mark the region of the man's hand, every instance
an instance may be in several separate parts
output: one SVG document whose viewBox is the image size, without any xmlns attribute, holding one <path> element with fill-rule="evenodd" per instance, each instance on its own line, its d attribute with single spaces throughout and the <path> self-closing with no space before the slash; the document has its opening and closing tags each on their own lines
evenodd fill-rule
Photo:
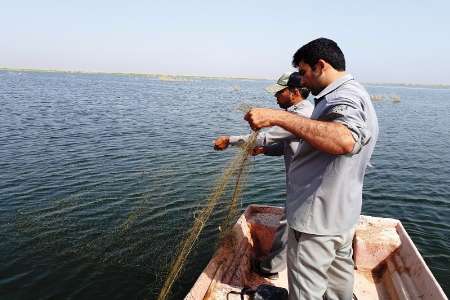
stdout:
<svg viewBox="0 0 450 300">
<path fill-rule="evenodd" d="M 251 156 L 256 156 L 260 154 L 265 154 L 265 148 L 262 146 L 256 146 L 258 147 L 254 147 L 251 153 L 253 155 Z"/>
<path fill-rule="evenodd" d="M 253 108 L 246 114 L 244 118 L 249 124 L 251 128 L 255 131 L 265 127 L 268 127 L 273 126 L 273 122 L 274 118 L 280 111 L 274 109 L 260 108 Z"/>
<path fill-rule="evenodd" d="M 229 146 L 229 142 L 230 138 L 229 136 L 219 136 L 214 142 L 214 149 L 220 151 L 225 149 Z"/>
</svg>

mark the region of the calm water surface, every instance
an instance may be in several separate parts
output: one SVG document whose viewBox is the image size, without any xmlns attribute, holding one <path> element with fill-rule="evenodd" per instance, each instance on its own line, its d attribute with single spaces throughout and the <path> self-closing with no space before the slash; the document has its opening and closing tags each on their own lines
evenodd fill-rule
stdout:
<svg viewBox="0 0 450 300">
<path fill-rule="evenodd" d="M 0 299 L 153 299 L 161 285 L 165 271 L 174 251 L 228 160 L 235 154 L 235 150 L 214 153 L 210 142 L 220 134 L 250 132 L 236 108 L 241 102 L 274 108 L 274 100 L 262 90 L 270 81 L 225 80 L 161 81 L 155 78 L 138 76 L 22 72 L 0 71 Z M 375 104 L 380 124 L 380 137 L 365 181 L 363 213 L 376 216 L 397 218 L 401 220 L 446 293 L 450 295 L 450 141 L 450 90 L 380 86 L 368 86 L 369 93 L 388 96 Z M 242 209 L 252 203 L 282 204 L 285 196 L 283 162 L 280 158 L 256 157 L 253 162 L 248 185 L 243 197 Z M 179 299 L 186 294 L 214 251 L 218 227 L 226 207 L 222 204 L 211 219 L 174 290 L 173 299 Z M 401 97 L 401 103 L 395 103 L 389 98 L 394 95 Z"/>
</svg>

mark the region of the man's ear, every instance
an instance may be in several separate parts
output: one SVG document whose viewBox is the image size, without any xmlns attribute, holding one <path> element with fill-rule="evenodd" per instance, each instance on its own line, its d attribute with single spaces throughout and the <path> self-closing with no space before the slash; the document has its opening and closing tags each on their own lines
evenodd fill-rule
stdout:
<svg viewBox="0 0 450 300">
<path fill-rule="evenodd" d="M 328 66 L 328 63 L 322 59 L 319 59 L 316 65 L 316 68 L 318 68 L 322 71 L 325 71 Z"/>
</svg>

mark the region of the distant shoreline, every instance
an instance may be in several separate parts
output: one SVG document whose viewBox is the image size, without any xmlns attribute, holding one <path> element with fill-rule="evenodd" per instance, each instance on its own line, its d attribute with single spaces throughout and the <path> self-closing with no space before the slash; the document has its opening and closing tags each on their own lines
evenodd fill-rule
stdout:
<svg viewBox="0 0 450 300">
<path fill-rule="evenodd" d="M 55 73 L 80 74 L 93 74 L 116 75 L 130 75 L 156 78 L 161 77 L 175 78 L 186 79 L 213 79 L 236 80 L 274 80 L 272 79 L 259 78 L 243 77 L 237 77 L 215 76 L 186 75 L 150 73 L 122 72 L 108 72 L 92 71 L 70 70 L 43 69 L 19 68 L 12 68 L 0 67 L 0 71 L 22 72 Z"/>
<path fill-rule="evenodd" d="M 164 80 L 172 80 L 177 81 L 201 79 L 219 80 L 268 80 L 273 81 L 274 79 L 261 78 L 241 77 L 212 76 L 188 75 L 165 74 L 151 73 L 120 72 L 108 72 L 92 71 L 70 70 L 43 69 L 21 68 L 14 68 L 0 67 L 0 71 L 23 72 L 57 73 L 78 74 L 89 74 L 112 75 L 138 76 L 156 78 L 167 78 Z M 371 82 L 361 82 L 365 85 L 372 86 L 389 86 L 413 88 L 427 88 L 450 89 L 450 84 L 429 84 L 407 83 Z"/>
</svg>

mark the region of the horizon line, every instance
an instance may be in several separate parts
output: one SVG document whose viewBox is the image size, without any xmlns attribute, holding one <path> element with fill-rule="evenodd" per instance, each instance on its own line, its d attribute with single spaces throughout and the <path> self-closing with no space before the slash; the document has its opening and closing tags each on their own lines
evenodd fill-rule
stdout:
<svg viewBox="0 0 450 300">
<path fill-rule="evenodd" d="M 207 79 L 214 79 L 237 80 L 267 80 L 271 81 L 276 79 L 274 78 L 251 77 L 229 76 L 215 76 L 193 75 L 162 73 L 131 72 L 118 72 L 96 71 L 77 70 L 59 69 L 33 68 L 0 67 L 0 71 L 30 72 L 57 73 L 91 74 L 119 75 L 135 75 L 139 76 L 160 77 L 165 76 L 169 78 L 173 78 L 180 77 L 196 79 L 196 78 Z M 392 82 L 391 82 L 360 82 L 364 84 L 375 85 L 396 85 L 418 87 L 429 87 L 446 88 L 450 88 L 450 84 L 438 83 L 429 84 L 421 83 Z"/>
<path fill-rule="evenodd" d="M 226 79 L 249 80 L 274 80 L 272 79 L 257 77 L 233 76 L 217 76 L 195 75 L 176 74 L 164 73 L 159 73 L 137 72 L 119 72 L 97 71 L 76 70 L 60 69 L 32 68 L 0 67 L 0 71 L 12 71 L 35 72 L 62 73 L 94 74 L 117 75 L 129 75 L 148 76 L 157 77 L 155 76 L 182 77 L 198 78 L 211 79 Z"/>
</svg>

